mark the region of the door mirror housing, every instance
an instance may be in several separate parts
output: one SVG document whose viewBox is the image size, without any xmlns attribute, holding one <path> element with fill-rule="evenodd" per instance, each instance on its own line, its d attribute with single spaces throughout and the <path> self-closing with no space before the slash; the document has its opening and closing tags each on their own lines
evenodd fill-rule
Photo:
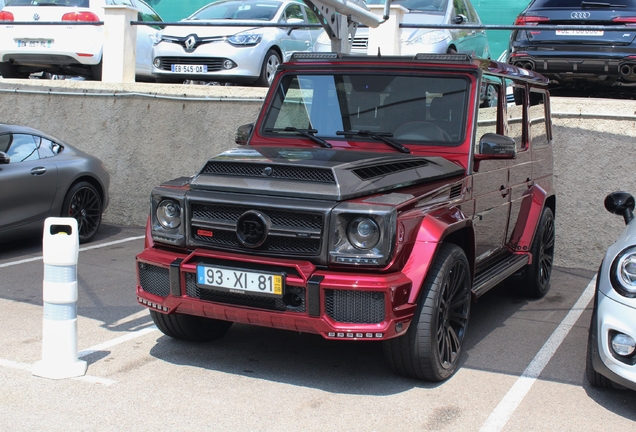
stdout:
<svg viewBox="0 0 636 432">
<path fill-rule="evenodd" d="M 3 152 L 0 152 L 0 164 L 9 164 L 10 162 L 10 158 L 7 153 Z"/>
<path fill-rule="evenodd" d="M 509 159 L 516 159 L 516 144 L 515 140 L 509 137 L 492 133 L 487 133 L 482 136 L 479 142 L 479 152 L 474 155 L 474 170 L 475 172 L 479 171 L 479 165 L 482 160 Z"/>
<path fill-rule="evenodd" d="M 238 127 L 235 136 L 235 143 L 239 145 L 246 145 L 252 133 L 254 124 L 250 122 L 249 124 L 245 124 Z"/>
</svg>

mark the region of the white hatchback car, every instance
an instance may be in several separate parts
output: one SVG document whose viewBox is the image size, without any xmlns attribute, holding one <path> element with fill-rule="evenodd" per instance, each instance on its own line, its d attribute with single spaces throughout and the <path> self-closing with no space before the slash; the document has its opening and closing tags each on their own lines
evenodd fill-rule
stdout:
<svg viewBox="0 0 636 432">
<path fill-rule="evenodd" d="M 132 7 L 138 11 L 138 21 L 147 21 L 149 25 L 137 25 L 136 64 L 136 74 L 139 79 L 154 80 L 151 73 L 151 53 L 154 36 L 160 28 L 156 24 L 162 21 L 158 14 L 149 6 L 141 0 L 6 0 L 6 5 L 0 12 L 0 74 L 5 78 L 28 78 L 31 73 L 43 71 L 59 75 L 77 75 L 101 81 L 104 30 L 102 25 L 73 25 L 78 22 L 99 22 L 104 20 L 104 5 L 123 5 Z M 68 25 L 42 25 L 37 22 L 64 22 Z M 34 24 L 21 24 L 21 22 L 33 22 Z"/>
<path fill-rule="evenodd" d="M 589 333 L 586 368 L 587 378 L 591 385 L 598 387 L 625 387 L 636 391 L 636 221 L 634 215 L 635 200 L 632 195 L 625 192 L 614 192 L 605 198 L 605 207 L 609 212 L 623 216 L 627 226 L 617 241 L 608 248 L 598 273 L 593 312 Z"/>
<path fill-rule="evenodd" d="M 184 26 L 168 26 L 161 32 L 153 51 L 153 72 L 159 82 L 177 82 L 187 80 L 227 82 L 268 86 L 271 82 L 278 65 L 289 58 L 292 53 L 300 51 L 313 51 L 313 46 L 323 31 L 322 27 L 304 27 L 308 24 L 320 24 L 317 16 L 301 2 L 294 0 L 220 0 L 206 6 L 184 20 Z M 263 24 L 279 24 L 298 24 L 298 27 L 264 27 Z M 217 25 L 213 26 L 193 26 L 197 21 Z M 246 22 L 246 26 L 230 26 L 234 22 Z"/>
</svg>

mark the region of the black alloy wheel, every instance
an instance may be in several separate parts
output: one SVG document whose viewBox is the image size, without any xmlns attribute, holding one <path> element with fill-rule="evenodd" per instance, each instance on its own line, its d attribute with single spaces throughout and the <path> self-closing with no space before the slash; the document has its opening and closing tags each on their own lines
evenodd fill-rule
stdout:
<svg viewBox="0 0 636 432">
<path fill-rule="evenodd" d="M 430 268 L 419 298 L 417 310 L 406 334 L 384 342 L 384 353 L 388 363 L 395 372 L 404 376 L 436 382 L 448 379 L 457 370 L 470 315 L 471 295 L 471 276 L 468 261 L 462 249 L 454 244 L 442 244 Z"/>
<path fill-rule="evenodd" d="M 99 228 L 101 223 L 102 210 L 102 199 L 96 188 L 91 184 L 87 182 L 80 182 L 73 185 L 69 190 L 64 200 L 62 212 L 62 217 L 71 217 L 77 220 L 78 227 L 79 243 L 85 243 L 93 239 Z"/>
<path fill-rule="evenodd" d="M 520 287 L 524 295 L 533 298 L 540 298 L 546 295 L 550 288 L 550 279 L 553 266 L 555 242 L 555 219 L 552 210 L 548 207 L 544 207 L 537 230 L 530 250 L 534 261 L 523 270 L 521 277 L 521 283 Z"/>
</svg>

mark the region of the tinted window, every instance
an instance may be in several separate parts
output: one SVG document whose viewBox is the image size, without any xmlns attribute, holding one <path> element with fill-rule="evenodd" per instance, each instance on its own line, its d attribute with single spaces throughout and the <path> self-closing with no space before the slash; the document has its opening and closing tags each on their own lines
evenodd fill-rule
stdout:
<svg viewBox="0 0 636 432">
<path fill-rule="evenodd" d="M 523 116 L 524 110 L 523 110 L 525 98 L 525 87 L 514 86 L 511 80 L 506 80 L 506 84 L 507 92 L 511 92 L 515 95 L 507 106 L 507 121 L 506 125 L 507 129 L 506 135 L 515 140 L 518 152 L 519 151 L 526 149 L 523 137 L 524 121 Z"/>
<path fill-rule="evenodd" d="M 458 145 L 463 139 L 466 120 L 465 116 L 468 90 L 468 81 L 462 77 L 444 76 L 374 75 L 363 74 L 313 75 L 298 75 L 286 74 L 265 119 L 265 129 L 275 129 L 264 132 L 294 136 L 292 132 L 282 130 L 288 127 L 317 130 L 316 136 L 332 139 L 371 139 L 366 136 L 362 137 L 349 134 L 345 132 L 368 131 L 390 137 L 398 141 L 430 145 Z"/>
<path fill-rule="evenodd" d="M 392 4 L 399 5 L 404 7 L 410 10 L 416 10 L 426 12 L 443 12 L 447 6 L 448 0 L 395 0 L 390 3 Z M 385 4 L 385 0 L 367 0 L 365 4 Z"/>
<path fill-rule="evenodd" d="M 7 153 L 10 158 L 10 163 L 17 163 L 29 160 L 35 160 L 39 159 L 36 143 L 33 136 L 24 134 L 12 134 L 11 137 L 12 137 Z"/>
<path fill-rule="evenodd" d="M 40 138 L 40 144 L 38 149 L 39 157 L 42 158 L 46 158 L 54 156 L 58 153 L 61 147 L 57 144 L 47 139 L 35 137 L 36 141 Z"/>
<path fill-rule="evenodd" d="M 318 18 L 312 10 L 308 8 L 305 8 L 306 16 L 307 14 L 307 19 L 309 23 L 316 24 L 320 23 L 319 19 Z"/>
<path fill-rule="evenodd" d="M 484 95 L 484 103 L 481 104 L 478 113 L 476 140 L 477 144 L 482 136 L 487 133 L 502 133 L 498 129 L 499 107 L 497 103 L 491 104 L 487 103 L 485 99 L 488 94 L 496 101 L 499 99 L 501 92 L 501 84 L 493 81 L 483 81 L 481 91 Z"/>
<path fill-rule="evenodd" d="M 288 6 L 285 10 L 284 18 L 285 20 L 294 19 L 300 19 L 304 21 L 304 16 L 300 5 L 298 4 L 293 4 Z"/>
<path fill-rule="evenodd" d="M 137 9 L 139 9 L 138 16 L 138 21 L 146 21 L 157 22 L 162 20 L 158 14 L 147 5 L 139 0 L 137 3 Z"/>
</svg>

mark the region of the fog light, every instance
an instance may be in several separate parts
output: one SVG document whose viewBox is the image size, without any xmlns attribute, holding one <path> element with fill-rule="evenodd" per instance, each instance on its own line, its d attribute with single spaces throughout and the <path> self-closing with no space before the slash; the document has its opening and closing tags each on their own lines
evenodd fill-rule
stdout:
<svg viewBox="0 0 636 432">
<path fill-rule="evenodd" d="M 223 68 L 226 69 L 232 69 L 234 66 L 234 62 L 230 60 L 225 60 L 223 63 Z"/>
<path fill-rule="evenodd" d="M 397 323 L 395 327 L 395 331 L 399 333 L 400 332 L 402 331 L 403 327 L 403 323 L 399 322 L 400 323 Z"/>
<path fill-rule="evenodd" d="M 158 68 L 161 66 L 161 62 L 159 58 L 155 58 L 153 62 L 153 65 Z"/>
<path fill-rule="evenodd" d="M 625 334 L 617 333 L 612 337 L 611 344 L 612 348 L 617 355 L 624 356 L 631 356 L 635 352 L 636 348 L 636 343 L 633 338 Z"/>
</svg>

